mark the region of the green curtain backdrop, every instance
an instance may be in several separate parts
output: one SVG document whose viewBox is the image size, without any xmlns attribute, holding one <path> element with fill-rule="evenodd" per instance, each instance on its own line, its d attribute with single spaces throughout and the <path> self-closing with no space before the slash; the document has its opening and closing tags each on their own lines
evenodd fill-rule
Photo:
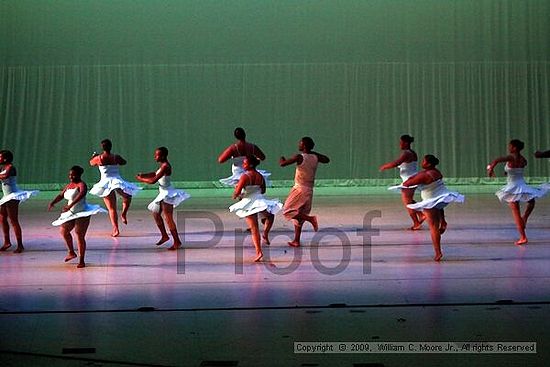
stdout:
<svg viewBox="0 0 550 367">
<path fill-rule="evenodd" d="M 487 160 L 505 153 L 509 138 L 525 140 L 529 177 L 550 177 L 550 165 L 547 160 L 535 160 L 530 154 L 536 149 L 550 149 L 550 2 L 545 0 L 508 1 L 486 0 L 459 1 L 441 0 L 360 0 L 354 1 L 244 0 L 222 1 L 112 0 L 0 1 L 0 146 L 14 151 L 21 182 L 39 184 L 64 182 L 70 165 L 85 165 L 102 138 L 110 137 L 118 151 L 130 162 L 123 172 L 126 177 L 155 167 L 152 150 L 160 144 L 169 147 L 176 181 L 199 181 L 204 187 L 229 174 L 229 167 L 217 164 L 216 157 L 233 140 L 232 131 L 237 125 L 246 128 L 250 140 L 262 147 L 269 159 L 261 167 L 271 171 L 274 180 L 291 180 L 294 170 L 278 168 L 278 156 L 294 153 L 300 136 L 312 135 L 319 150 L 331 156 L 333 162 L 319 171 L 318 177 L 332 184 L 380 184 L 396 177 L 396 172 L 378 173 L 378 165 L 399 155 L 398 137 L 405 132 L 416 137 L 414 147 L 420 154 L 433 153 L 440 157 L 443 174 L 455 182 L 483 182 Z M 87 180 L 92 182 L 97 174 L 88 168 Z"/>
</svg>

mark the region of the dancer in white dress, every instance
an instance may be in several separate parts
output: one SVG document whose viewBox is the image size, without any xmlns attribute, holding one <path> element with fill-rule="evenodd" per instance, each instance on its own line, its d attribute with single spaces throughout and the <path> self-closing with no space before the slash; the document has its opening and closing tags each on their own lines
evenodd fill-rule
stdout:
<svg viewBox="0 0 550 367">
<path fill-rule="evenodd" d="M 313 226 L 314 232 L 318 230 L 317 216 L 310 216 L 312 205 L 315 176 L 318 163 L 329 163 L 330 160 L 328 156 L 312 151 L 315 145 L 313 139 L 309 137 L 303 137 L 298 144 L 298 148 L 301 153 L 295 155 L 288 159 L 281 157 L 279 161 L 281 168 L 296 163 L 295 182 L 284 204 L 283 213 L 286 219 L 294 221 L 294 239 L 287 244 L 293 247 L 300 247 L 300 242 L 302 229 L 304 222 L 309 222 Z"/>
<path fill-rule="evenodd" d="M 0 179 L 2 187 L 3 196 L 0 200 L 0 219 L 4 236 L 4 241 L 3 245 L 0 249 L 0 251 L 5 251 L 12 246 L 9 231 L 9 223 L 11 223 L 17 242 L 17 246 L 13 253 L 20 253 L 24 251 L 22 236 L 22 230 L 18 219 L 19 203 L 25 201 L 32 196 L 39 192 L 35 190 L 28 191 L 18 190 L 16 180 L 17 173 L 16 169 L 13 165 L 13 155 L 11 151 L 7 150 L 0 150 Z"/>
<path fill-rule="evenodd" d="M 243 162 L 246 156 L 250 155 L 254 155 L 261 161 L 265 160 L 265 155 L 261 149 L 256 145 L 246 141 L 246 134 L 243 128 L 238 127 L 234 131 L 234 135 L 237 140 L 237 142 L 229 146 L 222 152 L 218 158 L 218 162 L 221 164 L 231 159 L 232 165 L 232 176 L 218 180 L 224 185 L 233 187 L 238 183 L 241 176 L 245 171 L 243 167 Z M 257 170 L 264 178 L 266 182 L 266 186 L 270 186 L 269 176 L 272 174 L 267 171 L 263 170 Z"/>
<path fill-rule="evenodd" d="M 256 262 L 261 261 L 263 254 L 261 247 L 258 220 L 258 216 L 262 216 L 262 222 L 264 226 L 262 237 L 265 243 L 269 245 L 269 232 L 272 227 L 274 220 L 274 215 L 282 209 L 282 203 L 278 200 L 268 200 L 263 195 L 266 190 L 265 178 L 255 169 L 259 161 L 254 155 L 248 155 L 243 162 L 243 167 L 246 171 L 241 176 L 233 194 L 233 200 L 238 198 L 241 200 L 229 207 L 229 211 L 234 213 L 241 218 L 245 218 L 251 231 L 252 238 L 256 251 L 256 256 L 253 261 Z"/>
<path fill-rule="evenodd" d="M 113 227 L 111 236 L 117 237 L 119 234 L 116 193 L 122 197 L 122 207 L 121 218 L 123 223 L 127 225 L 127 215 L 131 202 L 132 198 L 141 188 L 132 183 L 126 181 L 121 178 L 119 171 L 119 166 L 127 163 L 125 159 L 118 155 L 111 153 L 112 143 L 109 139 L 104 139 L 101 143 L 103 153 L 94 155 L 90 161 L 90 165 L 98 167 L 101 175 L 100 181 L 93 186 L 90 190 L 90 194 L 102 197 L 108 210 L 110 219 Z"/>
<path fill-rule="evenodd" d="M 528 219 L 532 212 L 535 206 L 535 199 L 541 197 L 546 194 L 547 189 L 543 188 L 535 188 L 530 186 L 525 183 L 523 175 L 524 168 L 527 164 L 527 160 L 521 155 L 521 151 L 524 147 L 524 143 L 518 139 L 514 139 L 509 142 L 508 147 L 509 155 L 494 159 L 487 167 L 487 172 L 490 177 L 494 177 L 494 167 L 499 163 L 506 163 L 505 167 L 505 171 L 507 175 L 507 184 L 495 193 L 501 202 L 505 202 L 509 204 L 520 238 L 514 243 L 517 245 L 523 245 L 529 242 L 525 231 Z M 521 213 L 520 202 L 528 202 L 523 214 Z"/>
<path fill-rule="evenodd" d="M 81 177 L 84 171 L 83 167 L 77 166 L 73 166 L 69 172 L 69 179 L 70 183 L 64 187 L 60 194 L 55 197 L 48 205 L 48 210 L 52 210 L 56 203 L 64 199 L 69 202 L 62 208 L 62 212 L 59 218 L 51 224 L 55 226 L 61 226 L 60 232 L 66 243 L 68 254 L 63 261 L 67 262 L 77 257 L 74 248 L 71 232 L 74 228 L 77 239 L 79 262 L 76 268 L 81 268 L 85 267 L 85 262 L 86 242 L 85 238 L 87 230 L 89 226 L 91 216 L 98 213 L 106 213 L 107 211 L 98 205 L 93 205 L 87 204 L 85 198 L 87 191 L 87 187 L 86 183 L 82 181 Z"/>
<path fill-rule="evenodd" d="M 447 225 L 445 218 L 444 208 L 451 202 L 464 202 L 464 196 L 456 192 L 449 191 L 444 184 L 442 173 L 435 167 L 439 164 L 439 160 L 434 156 L 430 154 L 423 157 L 422 166 L 423 170 L 405 181 L 402 185 L 406 187 L 416 186 L 420 185 L 422 201 L 412 204 L 408 204 L 407 207 L 414 210 L 422 210 L 427 217 L 430 228 L 430 232 L 435 254 L 434 261 L 440 261 L 443 256 L 441 249 L 441 235 L 446 231 Z"/>
<path fill-rule="evenodd" d="M 379 171 L 395 168 L 399 168 L 399 173 L 403 183 L 418 172 L 418 158 L 416 152 L 411 149 L 411 145 L 414 140 L 412 136 L 405 134 L 400 137 L 400 144 L 401 154 L 396 160 L 384 164 L 380 166 Z M 403 204 L 407 210 L 409 215 L 413 222 L 413 225 L 408 229 L 413 230 L 419 230 L 425 218 L 421 211 L 417 211 L 409 208 L 406 205 L 415 203 L 414 197 L 415 187 L 407 188 L 400 185 L 390 187 L 389 190 L 400 189 Z"/>
<path fill-rule="evenodd" d="M 174 188 L 171 184 L 172 167 L 167 159 L 168 151 L 167 147 L 160 147 L 155 150 L 154 160 L 160 164 L 158 171 L 147 173 L 139 173 L 135 178 L 141 182 L 149 184 L 159 183 L 159 193 L 155 199 L 148 205 L 148 209 L 152 212 L 154 220 L 161 233 L 161 238 L 156 244 L 158 247 L 169 240 L 169 238 L 163 218 L 166 220 L 166 224 L 173 238 L 173 245 L 168 248 L 168 250 L 176 250 L 182 246 L 175 221 L 173 217 L 173 210 L 182 202 L 191 196 L 184 191 Z"/>
</svg>

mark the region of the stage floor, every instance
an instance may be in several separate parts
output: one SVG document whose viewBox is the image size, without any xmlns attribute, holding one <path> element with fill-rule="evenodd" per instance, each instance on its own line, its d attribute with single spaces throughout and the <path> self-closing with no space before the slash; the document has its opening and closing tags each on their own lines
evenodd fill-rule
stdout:
<svg viewBox="0 0 550 367">
<path fill-rule="evenodd" d="M 63 263 L 66 250 L 57 228 L 50 225 L 58 213 L 46 212 L 47 201 L 40 198 L 21 204 L 20 215 L 26 250 L 23 254 L 0 253 L 1 281 L 0 306 L 0 366 L 121 366 L 356 366 L 542 366 L 550 363 L 550 320 L 550 198 L 539 200 L 528 226 L 529 245 L 518 247 L 513 244 L 517 237 L 510 210 L 491 194 L 468 194 L 465 203 L 450 205 L 446 211 L 449 227 L 442 240 L 443 262 L 432 262 L 433 251 L 427 227 L 415 232 L 405 230 L 410 224 L 398 195 L 316 196 L 313 212 L 318 215 L 321 232 L 315 233 L 306 225 L 301 249 L 287 246 L 293 226 L 278 215 L 271 236 L 271 245 L 265 247 L 266 261 L 257 264 L 249 260 L 255 255 L 249 237 L 243 239 L 244 222 L 224 209 L 232 202 L 225 198 L 193 198 L 179 206 L 178 221 L 185 249 L 175 252 L 154 245 L 159 236 L 143 197 L 134 200 L 127 226 L 121 226 L 121 237 L 111 238 L 107 215 L 94 215 L 88 233 L 87 268 L 78 270 L 75 263 Z M 406 342 L 537 342 L 537 354 L 294 354 L 294 342 L 312 342 L 366 342 L 383 343 Z"/>
</svg>

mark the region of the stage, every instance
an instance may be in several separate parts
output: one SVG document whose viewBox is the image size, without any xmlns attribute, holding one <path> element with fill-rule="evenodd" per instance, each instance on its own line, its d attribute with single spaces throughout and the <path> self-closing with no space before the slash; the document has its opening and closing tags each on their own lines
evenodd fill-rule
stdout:
<svg viewBox="0 0 550 367">
<path fill-rule="evenodd" d="M 526 229 L 530 244 L 520 247 L 514 245 L 517 235 L 510 210 L 487 191 L 466 193 L 466 203 L 450 205 L 445 211 L 449 226 L 442 238 L 443 261 L 435 263 L 427 223 L 420 232 L 405 230 L 411 224 L 398 195 L 382 193 L 359 195 L 359 188 L 350 195 L 316 195 L 313 212 L 318 215 L 320 231 L 315 233 L 306 225 L 301 249 L 287 246 L 293 227 L 278 214 L 271 235 L 271 245 L 265 247 L 265 262 L 253 264 L 254 251 L 243 222 L 225 209 L 232 201 L 225 196 L 195 196 L 178 207 L 178 223 L 185 249 L 175 252 L 154 245 L 160 236 L 146 207 L 147 195 L 134 199 L 127 226 L 121 225 L 121 237 L 111 239 L 108 215 L 94 215 L 87 236 L 86 269 L 76 269 L 76 261 L 63 263 L 66 251 L 57 227 L 49 225 L 58 215 L 46 210 L 48 200 L 44 194 L 21 205 L 20 214 L 26 251 L 22 254 L 0 253 L 1 274 L 0 319 L 2 366 L 85 366 L 149 365 L 162 366 L 424 366 L 543 366 L 550 358 L 550 352 L 544 342 L 550 339 L 548 315 L 550 308 L 550 198 L 539 199 Z M 294 354 L 294 342 L 325 342 L 537 342 L 537 354 Z"/>
</svg>

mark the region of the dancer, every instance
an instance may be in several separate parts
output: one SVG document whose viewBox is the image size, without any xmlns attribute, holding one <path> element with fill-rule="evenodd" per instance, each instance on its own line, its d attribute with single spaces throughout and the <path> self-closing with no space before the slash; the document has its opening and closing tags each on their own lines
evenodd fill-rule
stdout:
<svg viewBox="0 0 550 367">
<path fill-rule="evenodd" d="M 402 185 L 406 187 L 421 185 L 421 193 L 422 201 L 407 205 L 408 208 L 415 210 L 423 210 L 424 213 L 428 220 L 432 242 L 435 254 L 434 261 L 440 261 L 443 256 L 441 249 L 441 235 L 446 231 L 447 225 L 445 218 L 444 208 L 451 202 L 464 202 L 464 196 L 456 192 L 449 191 L 444 184 L 442 173 L 435 167 L 439 164 L 439 160 L 434 156 L 430 154 L 424 157 L 421 163 L 423 170 L 405 181 Z"/>
<path fill-rule="evenodd" d="M 13 253 L 20 253 L 24 251 L 22 236 L 22 230 L 18 218 L 19 203 L 25 201 L 32 196 L 39 192 L 35 190 L 28 191 L 18 190 L 16 180 L 17 173 L 16 169 L 13 165 L 13 155 L 11 151 L 7 150 L 0 150 L 0 179 L 2 187 L 3 196 L 0 200 L 0 219 L 4 236 L 4 241 L 3 245 L 0 249 L 0 251 L 5 251 L 12 246 L 9 231 L 9 223 L 11 223 L 17 242 L 17 246 Z"/>
<path fill-rule="evenodd" d="M 384 164 L 380 166 L 379 171 L 382 171 L 393 168 L 399 168 L 399 173 L 403 183 L 409 178 L 417 173 L 418 159 L 417 154 L 411 149 L 411 145 L 414 140 L 412 136 L 406 134 L 400 137 L 400 144 L 401 154 L 396 160 Z M 402 201 L 413 223 L 409 230 L 419 230 L 425 218 L 421 211 L 416 211 L 407 207 L 407 205 L 416 203 L 414 197 L 415 187 L 408 188 L 404 188 L 400 186 L 393 186 L 388 189 L 392 190 L 400 187 Z"/>
<path fill-rule="evenodd" d="M 280 166 L 284 167 L 296 163 L 295 182 L 284 204 L 283 213 L 286 219 L 294 221 L 294 239 L 287 243 L 293 247 L 299 247 L 302 229 L 304 222 L 309 222 L 313 227 L 314 231 L 318 231 L 318 226 L 317 217 L 309 215 L 312 207 L 313 191 L 316 170 L 319 162 L 325 164 L 331 162 L 328 156 L 312 151 L 315 145 L 311 137 L 303 137 L 298 144 L 298 148 L 301 153 L 295 155 L 288 159 L 283 156 L 279 159 Z"/>
<path fill-rule="evenodd" d="M 494 168 L 498 163 L 506 163 L 505 170 L 507 177 L 507 184 L 495 193 L 501 202 L 507 202 L 510 206 L 515 223 L 520 236 L 520 238 L 514 243 L 519 246 L 528 243 L 525 229 L 527 224 L 528 219 L 535 206 L 535 199 L 544 196 L 548 190 L 531 187 L 525 183 L 523 175 L 524 168 L 527 164 L 525 157 L 521 155 L 521 151 L 524 147 L 524 143 L 518 139 L 514 139 L 509 142 L 508 147 L 509 155 L 494 159 L 487 167 L 487 172 L 490 177 L 495 177 Z M 527 202 L 527 205 L 523 214 L 521 214 L 520 202 Z"/>
<path fill-rule="evenodd" d="M 266 200 L 263 195 L 266 190 L 265 178 L 255 169 L 260 161 L 255 155 L 249 155 L 243 161 L 242 167 L 246 171 L 241 176 L 233 194 L 233 199 L 239 198 L 240 201 L 230 206 L 228 211 L 233 212 L 241 218 L 245 218 L 248 226 L 251 230 L 252 238 L 256 252 L 256 256 L 253 261 L 257 262 L 262 260 L 263 254 L 261 247 L 258 220 L 259 215 L 264 226 L 262 238 L 265 243 L 269 245 L 269 232 L 273 225 L 274 219 L 274 214 L 281 210 L 282 206 L 281 202 L 277 200 Z"/>
<path fill-rule="evenodd" d="M 127 225 L 127 215 L 131 202 L 132 198 L 141 188 L 133 184 L 122 179 L 119 172 L 119 165 L 124 165 L 128 162 L 119 155 L 111 154 L 112 143 L 108 138 L 101 141 L 103 153 L 99 154 L 94 154 L 92 158 L 89 162 L 91 166 L 98 166 L 101 176 L 101 180 L 90 189 L 90 193 L 103 198 L 105 204 L 108 210 L 113 229 L 111 234 L 112 238 L 120 235 L 118 223 L 117 206 L 116 193 L 122 197 L 122 207 L 121 218 L 123 223 Z"/>
<path fill-rule="evenodd" d="M 136 179 L 142 182 L 149 184 L 159 183 L 159 193 L 155 199 L 148 205 L 148 209 L 152 212 L 155 222 L 161 233 L 161 238 L 156 244 L 158 247 L 169 240 L 169 238 L 164 221 L 165 220 L 173 239 L 173 245 L 168 248 L 168 250 L 176 250 L 182 246 L 179 236 L 176 224 L 173 217 L 174 208 L 191 196 L 182 190 L 175 189 L 171 184 L 172 167 L 168 161 L 168 149 L 165 147 L 160 147 L 155 150 L 154 159 L 161 165 L 157 171 L 148 173 L 140 173 L 136 175 Z"/>
<path fill-rule="evenodd" d="M 85 199 L 87 191 L 87 187 L 86 183 L 82 181 L 83 168 L 79 166 L 73 166 L 69 171 L 68 177 L 70 182 L 64 188 L 48 205 L 48 210 L 52 210 L 55 205 L 64 198 L 69 202 L 62 208 L 62 212 L 59 218 L 51 224 L 55 226 L 61 226 L 60 232 L 66 243 L 68 254 L 63 261 L 67 262 L 77 257 L 77 255 L 74 250 L 73 239 L 71 232 L 74 228 L 77 237 L 77 241 L 79 261 L 77 268 L 85 268 L 85 262 L 86 243 L 85 236 L 90 223 L 90 217 L 95 214 L 108 212 L 98 205 L 93 205 L 87 204 Z"/>
<path fill-rule="evenodd" d="M 237 140 L 237 142 L 229 146 L 219 155 L 218 160 L 220 164 L 232 159 L 232 176 L 218 180 L 224 185 L 233 187 L 238 183 L 241 176 L 245 171 L 243 167 L 243 161 L 247 155 L 254 155 L 261 161 L 265 160 L 265 155 L 257 145 L 250 143 L 246 141 L 246 134 L 243 128 L 237 127 L 234 131 L 234 135 Z M 268 187 L 270 184 L 268 177 L 272 174 L 264 170 L 257 170 L 264 178 Z"/>
</svg>

